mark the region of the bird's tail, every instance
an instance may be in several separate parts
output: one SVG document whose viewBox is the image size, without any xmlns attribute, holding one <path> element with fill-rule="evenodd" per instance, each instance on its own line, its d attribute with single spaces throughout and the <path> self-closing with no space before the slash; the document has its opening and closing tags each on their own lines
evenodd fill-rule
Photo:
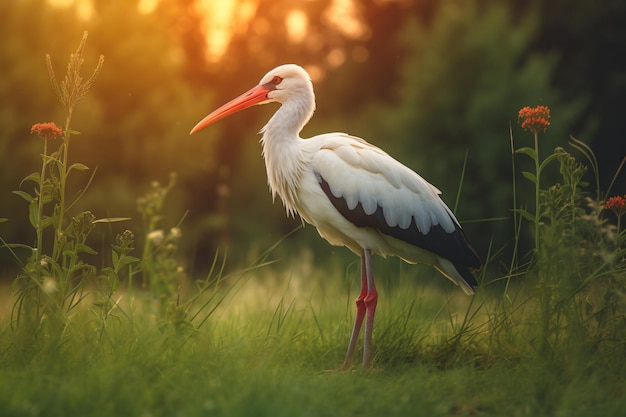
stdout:
<svg viewBox="0 0 626 417">
<path fill-rule="evenodd" d="M 472 295 L 475 293 L 474 289 L 478 284 L 476 280 L 467 268 L 457 268 L 453 263 L 446 259 L 441 257 L 437 257 L 437 264 L 434 265 L 436 269 L 440 271 L 445 276 L 457 285 L 468 295 Z"/>
</svg>

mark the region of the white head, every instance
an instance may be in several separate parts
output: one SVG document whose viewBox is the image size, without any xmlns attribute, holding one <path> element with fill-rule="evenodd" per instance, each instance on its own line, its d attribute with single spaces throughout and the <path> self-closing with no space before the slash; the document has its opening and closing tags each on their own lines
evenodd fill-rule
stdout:
<svg viewBox="0 0 626 417">
<path fill-rule="evenodd" d="M 296 100 L 303 111 L 308 113 L 307 121 L 315 107 L 313 87 L 309 74 L 300 66 L 293 64 L 286 64 L 275 68 L 267 73 L 255 87 L 217 109 L 203 119 L 192 129 L 191 134 L 196 132 L 229 115 L 254 105 L 275 102 L 283 104 Z"/>
<path fill-rule="evenodd" d="M 286 64 L 275 68 L 267 73 L 258 84 L 264 86 L 269 91 L 267 95 L 268 102 L 276 101 L 282 104 L 291 97 L 306 94 L 313 91 L 312 83 L 309 74 L 300 66 L 293 64 Z"/>
</svg>

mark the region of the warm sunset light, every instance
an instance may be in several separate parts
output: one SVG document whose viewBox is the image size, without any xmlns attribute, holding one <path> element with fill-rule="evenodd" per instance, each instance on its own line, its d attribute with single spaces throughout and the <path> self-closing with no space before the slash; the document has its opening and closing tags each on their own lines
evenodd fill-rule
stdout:
<svg viewBox="0 0 626 417">
<path fill-rule="evenodd" d="M 291 41 L 295 43 L 301 43 L 306 35 L 307 31 L 308 18 L 305 13 L 300 10 L 295 9 L 290 12 L 287 16 L 286 20 L 286 24 L 289 35 Z"/>
<path fill-rule="evenodd" d="M 226 51 L 236 24 L 238 19 L 238 10 L 241 3 L 234 0 L 198 0 L 196 7 L 200 13 L 205 19 L 205 31 L 207 39 L 207 58 L 211 61 L 216 61 L 220 59 Z"/>
<path fill-rule="evenodd" d="M 76 4 L 76 12 L 78 17 L 82 20 L 88 20 L 92 17 L 93 13 L 93 4 L 91 0 L 49 0 L 49 3 L 54 6 L 61 7 L 69 7 Z"/>
<path fill-rule="evenodd" d="M 257 10 L 258 4 L 257 0 L 197 0 L 194 4 L 194 9 L 204 19 L 203 28 L 206 38 L 207 51 L 206 56 L 209 62 L 218 62 L 226 52 L 234 34 L 239 33 L 244 33 L 252 35 L 263 35 L 272 30 L 272 22 L 266 19 L 257 19 L 251 22 Z M 362 38 L 367 35 L 367 27 L 363 24 L 359 10 L 354 0 L 331 0 L 323 16 L 325 22 L 346 37 L 354 39 Z M 284 24 L 287 30 L 289 41 L 296 44 L 305 43 L 319 46 L 319 41 L 311 40 L 307 41 L 306 37 L 309 30 L 309 19 L 305 11 L 296 5 L 293 9 L 285 11 Z M 56 7 L 68 7 L 75 6 L 78 18 L 82 20 L 88 20 L 92 18 L 94 11 L 93 0 L 48 0 L 50 4 Z M 334 48 L 326 58 L 327 63 L 334 67 L 341 65 L 345 61 L 346 52 L 340 49 Z M 154 13 L 161 0 L 139 0 L 137 4 L 138 11 L 143 14 Z M 361 62 L 367 60 L 367 51 L 361 50 L 353 51 L 351 55 L 356 61 Z"/>
<path fill-rule="evenodd" d="M 138 8 L 141 13 L 148 14 L 153 12 L 157 5 L 157 0 L 139 0 L 138 7 Z"/>
<path fill-rule="evenodd" d="M 362 22 L 355 4 L 354 0 L 333 0 L 326 12 L 325 17 L 330 24 L 335 27 L 346 36 L 354 39 L 362 37 L 366 34 L 367 29 Z"/>
</svg>

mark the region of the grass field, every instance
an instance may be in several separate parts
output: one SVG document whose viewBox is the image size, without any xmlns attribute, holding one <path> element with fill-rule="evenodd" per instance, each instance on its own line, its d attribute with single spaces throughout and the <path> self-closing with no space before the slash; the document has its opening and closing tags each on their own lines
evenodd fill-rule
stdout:
<svg viewBox="0 0 626 417">
<path fill-rule="evenodd" d="M 610 344 L 614 352 L 594 349 L 570 334 L 560 334 L 565 340 L 548 353 L 538 351 L 540 327 L 530 322 L 533 300 L 515 301 L 516 308 L 502 307 L 494 293 L 487 289 L 470 299 L 451 286 L 441 290 L 419 284 L 413 277 L 401 277 L 397 284 L 383 282 L 375 332 L 375 369 L 366 372 L 359 366 L 348 372 L 332 371 L 341 365 L 352 322 L 354 294 L 356 282 L 338 271 L 335 283 L 303 281 L 269 267 L 241 277 L 234 277 L 201 300 L 209 302 L 207 311 L 216 307 L 199 329 L 175 326 L 157 318 L 156 302 L 144 293 L 122 293 L 104 324 L 96 307 L 87 302 L 69 315 L 56 335 L 48 334 L 31 345 L 20 345 L 19 332 L 10 331 L 8 317 L 3 317 L 0 357 L 0 414 L 10 416 L 195 416 L 199 415 L 250 416 L 457 415 L 513 416 L 574 415 L 626 415 L 623 340 Z M 496 316 L 511 313 L 506 319 Z"/>
</svg>

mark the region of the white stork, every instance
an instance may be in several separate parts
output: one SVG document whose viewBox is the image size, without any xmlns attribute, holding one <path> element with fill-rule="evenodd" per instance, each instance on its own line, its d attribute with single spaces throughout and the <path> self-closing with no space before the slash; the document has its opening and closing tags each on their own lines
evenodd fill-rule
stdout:
<svg viewBox="0 0 626 417">
<path fill-rule="evenodd" d="M 366 318 L 364 334 L 363 367 L 371 367 L 371 343 L 377 296 L 371 264 L 371 254 L 395 255 L 410 263 L 419 262 L 432 265 L 469 295 L 473 294 L 477 282 L 468 269 L 481 269 L 481 260 L 468 242 L 459 223 L 452 212 L 440 198 L 440 191 L 416 173 L 378 148 L 359 138 L 342 133 L 323 134 L 307 139 L 300 138 L 299 133 L 315 111 L 314 91 L 310 77 L 304 69 L 294 64 L 278 66 L 266 74 L 258 85 L 214 111 L 203 119 L 191 130 L 192 134 L 229 115 L 253 105 L 278 102 L 281 106 L 261 131 L 261 140 L 269 184 L 273 197 L 280 197 L 289 215 L 297 216 L 316 227 L 320 235 L 332 245 L 345 246 L 361 257 L 361 291 L 356 301 L 357 311 L 353 330 L 342 369 L 350 368 L 362 321 Z"/>
</svg>

